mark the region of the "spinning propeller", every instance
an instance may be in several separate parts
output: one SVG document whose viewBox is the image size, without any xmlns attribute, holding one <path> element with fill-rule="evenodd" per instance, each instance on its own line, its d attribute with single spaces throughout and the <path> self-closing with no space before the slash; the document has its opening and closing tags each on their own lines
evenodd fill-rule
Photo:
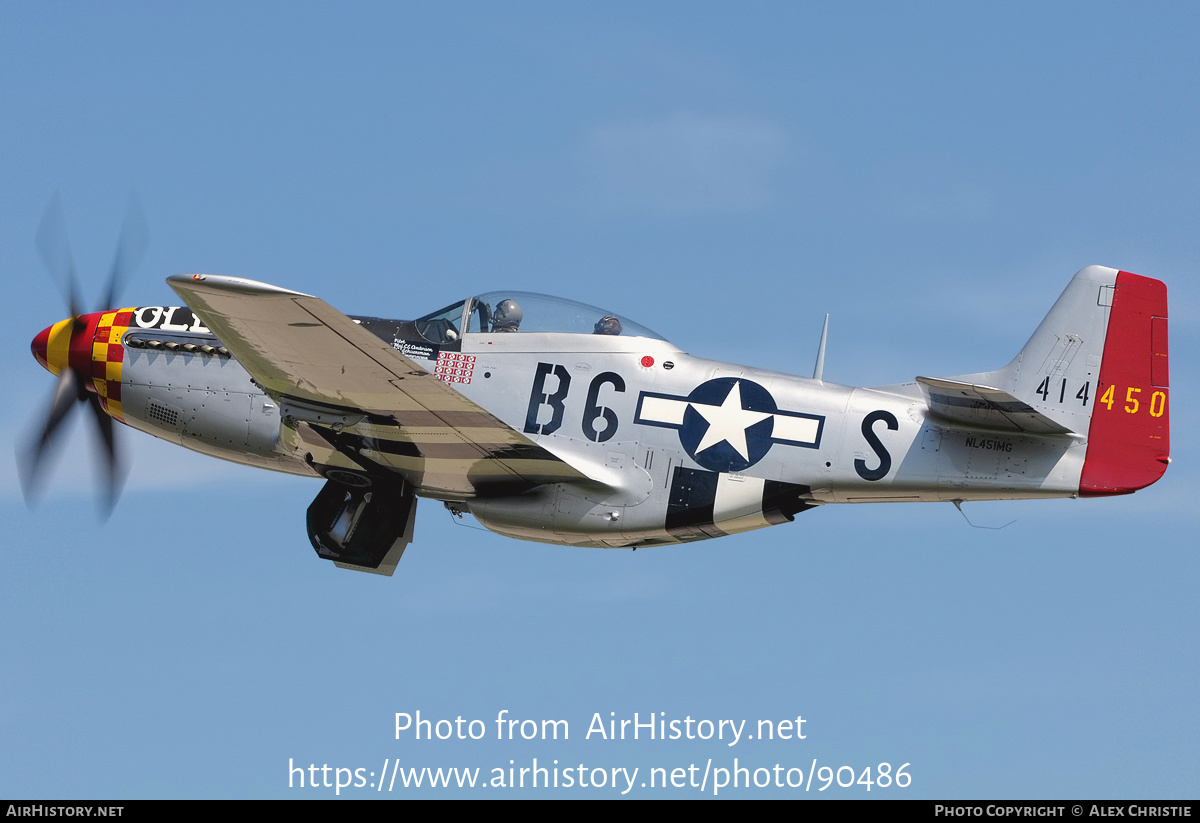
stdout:
<svg viewBox="0 0 1200 823">
<path fill-rule="evenodd" d="M 99 431 L 103 460 L 102 482 L 106 490 L 102 503 L 104 516 L 111 512 L 123 480 L 123 464 L 116 444 L 112 417 L 105 411 L 93 380 L 93 343 L 102 311 L 112 311 L 123 283 L 141 261 L 148 244 L 144 214 L 135 196 L 131 198 L 103 297 L 96 313 L 82 313 L 76 274 L 59 196 L 55 194 L 47 208 L 36 235 L 38 249 L 51 276 L 63 291 L 69 309 L 69 317 L 41 331 L 32 341 L 31 348 L 35 359 L 59 378 L 41 433 L 18 454 L 22 486 L 28 504 L 37 500 L 45 467 L 61 436 L 63 422 L 77 404 L 86 404 Z"/>
</svg>

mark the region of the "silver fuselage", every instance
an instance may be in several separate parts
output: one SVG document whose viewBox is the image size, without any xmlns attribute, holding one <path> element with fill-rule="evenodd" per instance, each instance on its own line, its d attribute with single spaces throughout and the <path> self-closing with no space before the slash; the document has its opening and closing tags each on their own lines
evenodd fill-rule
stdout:
<svg viewBox="0 0 1200 823">
<path fill-rule="evenodd" d="M 620 547 L 675 542 L 743 531 L 785 521 L 808 506 L 827 503 L 977 500 L 1076 496 L 1086 441 L 1077 435 L 1001 434 L 931 419 L 916 383 L 874 389 L 856 388 L 692 357 L 663 341 L 639 337 L 556 333 L 464 334 L 458 346 L 457 370 L 408 346 L 405 355 L 432 373 L 442 364 L 446 383 L 591 480 L 540 484 L 516 494 L 489 494 L 485 486 L 464 484 L 476 459 L 471 450 L 448 442 L 438 456 L 406 455 L 384 421 L 328 410 L 297 412 L 285 398 L 269 396 L 207 330 L 131 329 L 126 337 L 122 382 L 123 421 L 137 429 L 206 454 L 257 467 L 316 477 L 328 466 L 356 466 L 314 430 L 321 427 L 355 439 L 358 453 L 409 478 L 418 495 L 453 502 L 493 530 L 516 537 L 562 544 Z"/>
</svg>

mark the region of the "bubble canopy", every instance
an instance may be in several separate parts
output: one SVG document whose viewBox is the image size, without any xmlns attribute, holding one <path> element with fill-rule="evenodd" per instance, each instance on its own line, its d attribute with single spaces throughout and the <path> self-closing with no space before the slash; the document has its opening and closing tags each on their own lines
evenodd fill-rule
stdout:
<svg viewBox="0 0 1200 823">
<path fill-rule="evenodd" d="M 516 291 L 494 291 L 459 302 L 414 321 L 417 331 L 430 342 L 443 344 L 459 339 L 462 333 L 544 332 L 557 333 L 615 335 L 665 340 L 660 335 L 620 314 L 576 301 L 536 293 Z"/>
</svg>

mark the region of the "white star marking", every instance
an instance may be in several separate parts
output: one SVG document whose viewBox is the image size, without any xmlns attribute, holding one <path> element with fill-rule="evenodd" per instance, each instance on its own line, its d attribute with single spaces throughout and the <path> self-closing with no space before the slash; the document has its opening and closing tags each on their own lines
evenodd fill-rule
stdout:
<svg viewBox="0 0 1200 823">
<path fill-rule="evenodd" d="M 740 389 L 740 381 L 734 383 L 727 396 L 720 406 L 704 405 L 692 402 L 691 406 L 710 424 L 696 450 L 697 454 L 723 441 L 728 443 L 745 460 L 750 460 L 745 435 L 746 429 L 774 415 L 747 410 L 742 408 Z"/>
</svg>

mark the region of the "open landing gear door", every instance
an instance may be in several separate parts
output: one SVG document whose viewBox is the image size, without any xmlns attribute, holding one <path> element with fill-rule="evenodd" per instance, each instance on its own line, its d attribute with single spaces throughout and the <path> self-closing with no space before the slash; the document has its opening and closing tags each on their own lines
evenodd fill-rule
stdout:
<svg viewBox="0 0 1200 823">
<path fill-rule="evenodd" d="M 307 510 L 307 527 L 311 543 L 319 556 L 333 561 L 338 567 L 390 576 L 394 571 L 405 549 L 412 539 L 416 512 L 416 498 L 410 485 L 400 478 L 366 478 L 356 475 L 345 478 L 356 482 L 345 482 L 340 475 L 337 479 L 329 479 Z"/>
</svg>

